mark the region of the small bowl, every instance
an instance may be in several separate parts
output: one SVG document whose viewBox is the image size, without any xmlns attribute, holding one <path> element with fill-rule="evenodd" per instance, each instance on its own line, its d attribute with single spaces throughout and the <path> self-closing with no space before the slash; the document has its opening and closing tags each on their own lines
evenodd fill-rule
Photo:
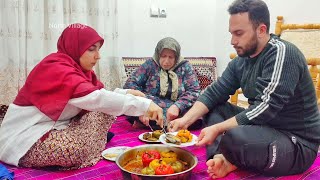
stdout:
<svg viewBox="0 0 320 180">
<path fill-rule="evenodd" d="M 147 145 L 137 146 L 130 149 L 119 155 L 116 159 L 116 163 L 121 170 L 124 179 L 132 179 L 136 180 L 153 179 L 170 180 L 177 179 L 190 179 L 192 171 L 195 167 L 197 165 L 198 161 L 197 157 L 190 152 L 184 149 L 160 144 L 158 145 L 154 144 L 156 145 Z M 165 175 L 147 175 L 130 172 L 123 168 L 124 165 L 130 160 L 136 157 L 137 153 L 146 150 L 151 150 L 166 151 L 171 150 L 177 153 L 179 159 L 188 163 L 190 167 L 190 168 L 184 171 L 177 173 Z"/>
</svg>

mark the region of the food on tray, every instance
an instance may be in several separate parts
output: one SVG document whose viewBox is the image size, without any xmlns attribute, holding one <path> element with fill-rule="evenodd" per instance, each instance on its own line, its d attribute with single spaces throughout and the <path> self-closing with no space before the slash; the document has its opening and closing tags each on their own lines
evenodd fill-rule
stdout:
<svg viewBox="0 0 320 180">
<path fill-rule="evenodd" d="M 181 140 L 176 136 L 171 134 L 166 134 L 165 139 L 167 143 L 171 143 L 179 145 L 181 144 Z"/>
<path fill-rule="evenodd" d="M 150 141 L 158 141 L 161 134 L 162 134 L 164 133 L 160 130 L 156 130 L 151 133 L 150 132 L 144 133 L 142 138 L 145 140 Z"/>
<path fill-rule="evenodd" d="M 148 165 L 147 167 L 145 167 L 141 170 L 141 174 L 148 175 L 154 175 L 155 174 L 155 170 L 154 169 L 149 167 Z"/>
<path fill-rule="evenodd" d="M 163 133 L 162 130 L 156 130 L 152 132 L 152 136 L 158 139 L 159 139 L 160 135 L 164 134 Z"/>
<path fill-rule="evenodd" d="M 177 134 L 177 136 L 181 141 L 182 143 L 191 142 L 192 140 L 192 133 L 191 135 L 190 131 L 186 130 L 179 130 Z"/>
<path fill-rule="evenodd" d="M 165 138 L 167 143 L 171 143 L 179 145 L 182 143 L 184 143 L 191 142 L 192 140 L 192 133 L 191 135 L 190 131 L 186 130 L 179 130 L 177 134 L 178 135 L 167 134 Z"/>
<path fill-rule="evenodd" d="M 120 154 L 115 154 L 109 153 L 111 154 L 106 153 L 108 154 L 102 155 L 106 158 L 114 158 L 118 156 Z"/>
<path fill-rule="evenodd" d="M 175 173 L 180 172 L 183 170 L 184 164 L 183 166 L 182 162 L 178 161 L 173 162 L 171 163 L 171 167 L 172 167 Z"/>
<path fill-rule="evenodd" d="M 176 173 L 184 171 L 188 169 L 189 167 L 188 163 L 185 162 L 179 159 L 177 155 L 174 151 L 170 150 L 171 151 L 145 150 L 147 151 L 139 152 L 134 158 L 130 160 L 123 166 L 127 171 L 146 175 L 163 175 Z"/>
<path fill-rule="evenodd" d="M 151 141 L 157 141 L 158 139 L 152 136 L 152 133 L 146 132 L 148 133 L 144 133 L 142 137 L 144 140 Z"/>
<path fill-rule="evenodd" d="M 160 159 L 161 156 L 159 152 L 155 150 L 147 150 L 149 151 L 145 151 L 142 155 L 142 161 L 144 166 L 149 166 L 150 162 L 156 159 Z"/>
<path fill-rule="evenodd" d="M 174 172 L 173 168 L 169 165 L 162 164 L 161 166 L 160 164 L 160 166 L 156 168 L 155 173 L 157 175 L 162 175 L 173 174 Z"/>
<path fill-rule="evenodd" d="M 131 148 L 130 147 L 124 146 L 118 146 L 114 147 L 111 147 L 104 150 L 101 154 L 104 158 L 111 161 L 115 161 L 118 156 L 127 150 Z"/>
<path fill-rule="evenodd" d="M 167 163 L 172 163 L 177 161 L 177 154 L 173 151 L 163 151 L 162 153 L 161 151 L 161 156 L 163 161 Z"/>
<path fill-rule="evenodd" d="M 156 168 L 163 164 L 165 165 L 167 163 L 165 162 L 161 159 L 155 159 L 151 161 L 149 165 L 149 167 L 155 170 L 156 169 L 158 169 Z"/>
</svg>

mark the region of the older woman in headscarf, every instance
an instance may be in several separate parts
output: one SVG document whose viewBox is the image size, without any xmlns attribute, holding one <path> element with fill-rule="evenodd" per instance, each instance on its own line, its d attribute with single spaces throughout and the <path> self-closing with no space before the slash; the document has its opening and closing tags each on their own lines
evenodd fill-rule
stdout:
<svg viewBox="0 0 320 180">
<path fill-rule="evenodd" d="M 106 134 L 114 120 L 114 116 L 123 114 L 137 116 L 148 114 L 161 125 L 163 113 L 161 108 L 148 99 L 125 93 L 135 94 L 136 91 L 117 89 L 113 92 L 103 89 L 104 85 L 98 80 L 92 68 L 100 58 L 99 51 L 104 42 L 95 30 L 88 26 L 80 24 L 72 24 L 64 30 L 58 41 L 58 52 L 50 54 L 41 61 L 29 74 L 25 84 L 19 92 L 15 100 L 9 107 L 0 128 L 0 160 L 11 165 L 27 167 L 41 167 L 54 166 L 63 169 L 75 169 L 95 165 L 101 158 L 101 153 L 105 148 L 107 139 Z"/>
<path fill-rule="evenodd" d="M 184 114 L 193 104 L 198 98 L 200 91 L 199 83 L 195 72 L 191 64 L 180 55 L 181 48 L 178 42 L 173 38 L 167 37 L 160 40 L 157 44 L 153 57 L 147 60 L 128 78 L 123 88 L 138 90 L 145 94 L 147 98 L 152 100 L 161 107 L 164 109 L 164 116 L 169 121 L 177 118 Z M 142 123 L 149 126 L 149 118 L 145 116 L 140 116 L 139 118 Z M 133 123 L 136 118 L 128 117 L 129 121 Z M 159 127 L 150 123 L 155 129 L 159 129 Z"/>
</svg>

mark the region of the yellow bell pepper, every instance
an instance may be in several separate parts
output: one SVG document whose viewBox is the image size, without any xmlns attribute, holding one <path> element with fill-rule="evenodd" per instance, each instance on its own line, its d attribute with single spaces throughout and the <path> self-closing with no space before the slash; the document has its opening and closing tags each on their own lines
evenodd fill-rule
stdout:
<svg viewBox="0 0 320 180">
<path fill-rule="evenodd" d="M 182 143 L 191 142 L 192 140 L 192 133 L 191 135 L 190 131 L 186 130 L 179 130 L 177 134 L 177 136 L 181 141 Z"/>
<path fill-rule="evenodd" d="M 161 159 L 155 159 L 151 161 L 149 165 L 149 167 L 155 170 L 156 168 L 162 164 L 164 164 L 165 166 L 166 162 Z"/>
<path fill-rule="evenodd" d="M 169 163 L 171 163 L 177 161 L 177 154 L 173 151 L 164 151 L 159 154 L 161 154 L 161 158 L 164 162 Z"/>
<path fill-rule="evenodd" d="M 190 135 L 190 131 L 186 130 L 179 130 L 177 134 L 179 136 L 184 137 L 188 137 Z"/>
</svg>

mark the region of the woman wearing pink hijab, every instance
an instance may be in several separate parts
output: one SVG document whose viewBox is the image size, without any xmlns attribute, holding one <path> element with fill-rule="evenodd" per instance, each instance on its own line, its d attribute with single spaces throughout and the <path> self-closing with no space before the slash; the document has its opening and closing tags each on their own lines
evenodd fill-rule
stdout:
<svg viewBox="0 0 320 180">
<path fill-rule="evenodd" d="M 104 42 L 95 30 L 88 26 L 80 24 L 72 24 L 63 31 L 57 43 L 58 51 L 47 56 L 31 71 L 27 78 L 26 82 L 9 108 L 0 127 L 0 160 L 11 165 L 27 167 L 38 167 L 56 166 L 62 169 L 75 169 L 95 165 L 101 158 L 101 153 L 104 149 L 107 139 L 106 134 L 115 118 L 114 116 L 124 114 L 134 116 L 148 114 L 162 126 L 162 109 L 148 99 L 133 95 L 139 95 L 138 91 L 118 89 L 112 92 L 104 89 L 104 85 L 98 80 L 92 69 L 100 58 L 99 50 Z"/>
</svg>

